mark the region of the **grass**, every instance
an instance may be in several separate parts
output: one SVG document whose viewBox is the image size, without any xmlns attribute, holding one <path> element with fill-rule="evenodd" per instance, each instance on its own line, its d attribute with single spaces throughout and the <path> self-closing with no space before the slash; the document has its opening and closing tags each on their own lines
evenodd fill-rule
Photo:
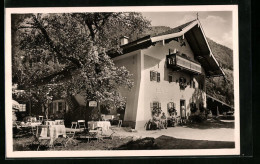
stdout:
<svg viewBox="0 0 260 164">
<path fill-rule="evenodd" d="M 124 145 L 119 146 L 121 147 L 113 148 L 116 150 L 145 150 L 164 149 L 211 149 L 230 148 L 235 148 L 235 143 L 233 142 L 219 141 L 197 140 L 179 139 L 172 137 L 162 135 L 156 139 L 147 137 L 147 138 L 140 139 L 135 141 L 131 141 Z"/>
<path fill-rule="evenodd" d="M 40 149 L 41 151 L 48 150 L 62 151 L 85 150 L 155 150 L 162 149 L 160 150 L 169 149 L 213 149 L 228 148 L 232 148 L 236 147 L 234 142 L 219 141 L 197 140 L 179 139 L 163 135 L 155 139 L 150 137 L 142 138 L 144 139 L 133 140 L 132 137 L 122 138 L 116 137 L 112 140 L 113 139 L 104 139 L 104 141 L 100 141 L 92 140 L 90 143 L 86 140 L 77 140 L 77 145 L 70 144 L 66 147 L 57 145 L 55 145 L 55 149 L 53 148 L 49 148 L 45 146 L 41 146 Z M 31 145 L 30 143 L 33 141 L 31 137 L 26 140 L 24 139 L 14 141 L 14 151 L 36 151 L 38 145 Z"/>
<path fill-rule="evenodd" d="M 234 129 L 234 122 L 224 122 L 222 121 L 218 118 L 212 118 L 210 119 L 203 121 L 205 122 L 197 123 L 187 123 L 186 127 L 187 126 L 189 128 L 205 129 L 209 129 L 224 128 L 230 128 Z"/>
</svg>

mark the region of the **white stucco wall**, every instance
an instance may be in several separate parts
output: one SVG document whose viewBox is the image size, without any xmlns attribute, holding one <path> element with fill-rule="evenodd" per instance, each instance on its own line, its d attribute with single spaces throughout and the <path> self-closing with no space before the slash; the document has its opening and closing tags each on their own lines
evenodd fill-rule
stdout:
<svg viewBox="0 0 260 164">
<path fill-rule="evenodd" d="M 170 43 L 163 45 L 162 43 L 158 43 L 154 46 L 152 46 L 147 49 L 141 51 L 141 55 L 143 58 L 142 80 L 142 86 L 141 97 L 142 102 L 137 110 L 136 129 L 143 128 L 145 123 L 152 117 L 151 112 L 150 103 L 154 101 L 160 102 L 162 111 L 168 116 L 167 107 L 167 103 L 171 102 L 175 103 L 178 115 L 180 115 L 180 100 L 185 100 L 186 106 L 186 113 L 190 113 L 190 105 L 189 105 L 192 101 L 193 94 L 194 96 L 194 100 L 197 104 L 197 107 L 199 107 L 199 102 L 204 101 L 204 106 L 206 106 L 206 93 L 198 89 L 198 81 L 202 82 L 205 79 L 198 76 L 193 76 L 182 71 L 174 72 L 167 68 L 165 63 L 166 57 L 169 53 L 169 49 L 177 49 L 181 52 L 184 53 L 192 59 L 194 59 L 194 55 L 192 51 L 187 42 L 186 41 L 186 46 L 181 47 L 179 43 L 180 42 L 172 41 Z M 194 78 L 195 84 L 195 89 L 188 85 L 185 90 L 181 90 L 178 83 L 175 82 L 180 76 L 185 77 L 187 82 L 190 82 L 190 78 Z M 150 70 L 160 72 L 160 82 L 150 81 Z M 168 75 L 169 73 L 173 75 L 173 82 L 169 83 Z M 205 84 L 204 89 L 205 91 Z"/>
<path fill-rule="evenodd" d="M 113 59 L 115 64 L 117 67 L 121 67 L 123 66 L 133 75 L 132 78 L 134 82 L 134 87 L 130 90 L 129 90 L 125 88 L 120 88 L 120 92 L 121 96 L 126 97 L 126 106 L 124 118 L 124 122 L 130 122 L 133 124 L 135 123 L 137 115 L 137 111 L 139 98 L 140 85 L 141 73 L 141 61 L 140 50 L 136 51 L 126 54 Z"/>
</svg>

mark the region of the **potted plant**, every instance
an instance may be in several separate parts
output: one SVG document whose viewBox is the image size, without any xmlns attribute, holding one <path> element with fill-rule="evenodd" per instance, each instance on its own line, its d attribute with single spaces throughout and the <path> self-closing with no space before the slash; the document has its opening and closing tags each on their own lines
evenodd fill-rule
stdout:
<svg viewBox="0 0 260 164">
<path fill-rule="evenodd" d="M 184 90 L 187 86 L 187 84 L 183 82 L 180 82 L 179 84 L 180 88 Z"/>
<path fill-rule="evenodd" d="M 156 115 L 154 114 L 158 115 L 163 111 L 158 107 L 154 107 L 152 110 L 152 115 Z"/>
</svg>

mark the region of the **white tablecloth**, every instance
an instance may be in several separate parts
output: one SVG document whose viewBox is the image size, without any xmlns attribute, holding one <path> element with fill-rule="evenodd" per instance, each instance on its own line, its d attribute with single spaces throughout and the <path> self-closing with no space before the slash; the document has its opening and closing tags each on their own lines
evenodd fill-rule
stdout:
<svg viewBox="0 0 260 164">
<path fill-rule="evenodd" d="M 51 137 L 56 139 L 57 138 L 59 137 L 57 136 L 63 135 L 61 136 L 66 137 L 66 130 L 65 125 L 50 125 L 50 135 Z"/>
<path fill-rule="evenodd" d="M 53 141 L 59 137 L 61 134 L 64 137 L 66 137 L 66 129 L 64 125 L 49 125 L 47 130 L 47 128 L 42 128 L 40 135 L 40 137 L 46 138 L 49 134 L 50 140 L 51 138 L 50 144 L 53 144 Z"/>
<path fill-rule="evenodd" d="M 111 125 L 109 121 L 89 121 L 88 123 L 88 127 L 92 130 L 96 128 L 97 127 L 101 127 L 103 131 L 105 131 L 109 130 L 109 129 Z"/>
<path fill-rule="evenodd" d="M 29 124 L 31 125 L 29 126 L 35 127 L 42 124 L 40 123 L 42 122 L 33 122 Z"/>
</svg>

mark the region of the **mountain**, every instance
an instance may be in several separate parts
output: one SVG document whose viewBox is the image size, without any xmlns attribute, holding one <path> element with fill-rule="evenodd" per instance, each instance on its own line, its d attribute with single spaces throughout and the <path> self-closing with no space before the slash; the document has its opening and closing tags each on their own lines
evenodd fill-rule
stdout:
<svg viewBox="0 0 260 164">
<path fill-rule="evenodd" d="M 207 38 L 207 40 L 212 51 L 212 52 L 219 63 L 220 65 L 221 63 L 221 67 L 227 69 L 233 70 L 233 50 L 232 50 L 229 48 L 223 45 L 219 44 L 215 42 L 209 38 Z"/>
<path fill-rule="evenodd" d="M 207 94 L 228 104 L 232 106 L 233 106 L 234 102 L 234 87 L 233 82 L 234 84 L 233 77 L 233 50 L 223 45 L 219 44 L 215 42 L 209 38 L 207 38 L 207 40 L 212 51 L 216 59 L 219 63 L 225 73 L 225 78 L 221 77 L 217 77 L 211 78 L 206 79 L 206 90 Z M 169 30 L 172 28 L 165 26 L 154 26 L 144 31 L 144 33 L 140 36 L 139 34 L 138 38 L 148 35 L 152 35 L 161 33 Z"/>
</svg>

